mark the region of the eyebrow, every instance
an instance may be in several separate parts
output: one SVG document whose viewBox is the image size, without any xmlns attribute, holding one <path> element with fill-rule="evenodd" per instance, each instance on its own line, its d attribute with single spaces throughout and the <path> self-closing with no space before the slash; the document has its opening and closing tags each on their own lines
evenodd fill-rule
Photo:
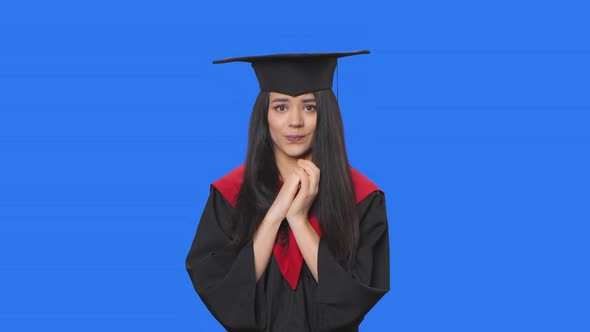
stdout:
<svg viewBox="0 0 590 332">
<path fill-rule="evenodd" d="M 272 100 L 272 103 L 277 102 L 287 102 L 290 100 L 287 98 L 274 98 L 276 99 Z M 315 98 L 306 98 L 308 99 L 303 99 L 303 102 L 315 102 Z"/>
<path fill-rule="evenodd" d="M 276 98 L 271 102 L 275 103 L 273 102 L 286 102 L 290 100 L 286 98 Z"/>
</svg>

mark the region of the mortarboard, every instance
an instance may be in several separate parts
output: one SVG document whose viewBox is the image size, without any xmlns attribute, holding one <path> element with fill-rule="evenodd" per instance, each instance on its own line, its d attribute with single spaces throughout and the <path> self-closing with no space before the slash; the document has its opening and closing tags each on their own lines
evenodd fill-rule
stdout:
<svg viewBox="0 0 590 332">
<path fill-rule="evenodd" d="M 371 53 L 367 50 L 350 52 L 277 54 L 269 55 L 238 57 L 222 59 L 213 61 L 213 64 L 218 64 L 232 62 L 248 62 L 252 64 L 262 91 L 273 92 L 277 92 L 294 96 L 302 94 L 331 88 L 335 69 L 337 64 L 337 59 L 343 57 Z"/>
</svg>

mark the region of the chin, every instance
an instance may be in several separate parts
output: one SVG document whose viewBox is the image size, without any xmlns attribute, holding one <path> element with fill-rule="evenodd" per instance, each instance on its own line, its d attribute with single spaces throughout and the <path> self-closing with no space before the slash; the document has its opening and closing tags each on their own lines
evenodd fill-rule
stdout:
<svg viewBox="0 0 590 332">
<path fill-rule="evenodd" d="M 300 148 L 296 149 L 284 149 L 282 150 L 285 155 L 291 158 L 298 159 L 302 159 L 306 156 L 311 153 L 311 148 Z"/>
<path fill-rule="evenodd" d="M 304 159 L 304 157 L 311 153 L 311 149 L 307 149 L 305 150 L 300 150 L 296 152 L 288 154 L 288 156 L 289 156 L 296 159 Z"/>
</svg>

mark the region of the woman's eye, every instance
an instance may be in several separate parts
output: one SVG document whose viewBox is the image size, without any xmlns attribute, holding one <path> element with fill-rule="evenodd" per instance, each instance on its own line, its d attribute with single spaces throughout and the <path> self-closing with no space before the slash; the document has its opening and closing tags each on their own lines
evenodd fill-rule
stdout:
<svg viewBox="0 0 590 332">
<path fill-rule="evenodd" d="M 304 108 L 307 111 L 314 111 L 318 108 L 314 105 L 305 105 Z"/>
<path fill-rule="evenodd" d="M 275 110 L 280 111 L 285 111 L 286 109 L 286 105 L 278 105 L 274 107 Z"/>
</svg>

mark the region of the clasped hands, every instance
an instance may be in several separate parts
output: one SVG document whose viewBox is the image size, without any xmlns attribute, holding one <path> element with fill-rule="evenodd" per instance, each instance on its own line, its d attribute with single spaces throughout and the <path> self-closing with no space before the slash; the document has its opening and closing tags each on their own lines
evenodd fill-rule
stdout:
<svg viewBox="0 0 590 332">
<path fill-rule="evenodd" d="M 273 204 L 269 210 L 274 216 L 276 221 L 281 222 L 285 217 L 289 223 L 302 223 L 307 221 L 309 211 L 318 192 L 320 176 L 320 170 L 312 161 L 299 159 L 293 173 L 287 177 Z"/>
</svg>

